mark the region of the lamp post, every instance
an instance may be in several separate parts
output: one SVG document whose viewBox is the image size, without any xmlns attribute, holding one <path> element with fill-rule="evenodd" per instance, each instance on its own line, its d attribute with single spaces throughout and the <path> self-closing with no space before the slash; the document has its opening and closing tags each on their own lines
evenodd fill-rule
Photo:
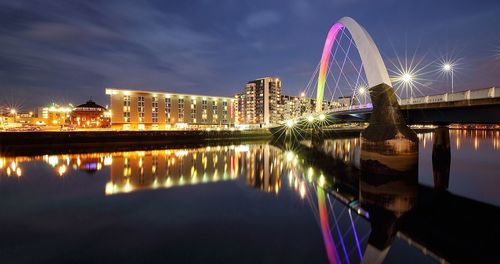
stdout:
<svg viewBox="0 0 500 264">
<path fill-rule="evenodd" d="M 364 86 L 360 86 L 362 87 L 359 87 L 357 92 L 358 94 L 358 95 L 362 96 L 364 100 L 363 100 L 365 104 L 366 103 L 365 94 L 366 92 L 366 88 Z M 361 105 L 361 101 L 358 96 L 358 100 Z"/>
<path fill-rule="evenodd" d="M 450 72 L 451 74 L 451 93 L 453 97 L 454 89 L 454 75 L 453 77 L 454 72 L 453 65 L 449 63 L 444 63 L 442 66 L 443 71 L 446 72 Z"/>
<path fill-rule="evenodd" d="M 412 84 L 413 82 L 413 78 L 414 78 L 412 74 L 407 72 L 401 75 L 400 80 L 408 87 L 410 87 L 410 103 L 413 103 L 413 89 L 411 89 Z"/>
</svg>

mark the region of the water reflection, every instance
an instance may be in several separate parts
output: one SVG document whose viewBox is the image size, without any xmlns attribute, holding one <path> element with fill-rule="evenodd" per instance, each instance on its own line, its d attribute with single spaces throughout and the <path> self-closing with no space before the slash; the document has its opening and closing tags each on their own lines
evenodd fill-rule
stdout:
<svg viewBox="0 0 500 264">
<path fill-rule="evenodd" d="M 482 147 L 489 148 L 496 150 L 500 150 L 500 130 L 465 130 L 449 129 L 450 143 L 454 150 L 460 150 L 464 146 L 471 146 L 474 151 L 479 151 Z M 430 132 L 426 133 L 418 134 L 418 138 L 422 141 L 424 149 L 432 145 L 434 138 L 434 132 Z"/>
<path fill-rule="evenodd" d="M 324 139 L 320 148 L 324 151 L 326 155 L 331 155 L 335 160 L 344 162 L 347 165 L 352 165 L 356 167 L 356 168 L 360 168 L 360 146 L 361 140 L 357 136 L 353 138 L 329 139 Z"/>
<path fill-rule="evenodd" d="M 420 134 L 421 146 L 434 149 L 432 157 L 434 187 L 440 190 L 439 195 L 418 184 L 418 171 L 413 162 L 407 162 L 413 154 L 407 155 L 411 147 L 391 141 L 378 152 L 379 148 L 368 148 L 369 156 L 362 153 L 360 138 L 340 139 L 325 139 L 319 149 L 306 146 L 296 149 L 285 150 L 266 144 L 215 146 L 198 148 L 80 154 L 49 155 L 30 157 L 0 157 L 0 177 L 7 177 L 21 182 L 28 177 L 34 177 L 38 168 L 27 164 L 35 162 L 44 163 L 53 173 L 56 180 L 71 177 L 79 171 L 92 174 L 100 172 L 109 177 L 99 186 L 101 195 L 114 195 L 105 199 L 134 196 L 134 192 L 214 183 L 224 181 L 228 183 L 244 183 L 248 190 L 279 199 L 289 192 L 310 206 L 312 214 L 317 221 L 323 244 L 325 257 L 330 263 L 380 263 L 385 259 L 395 240 L 400 238 L 439 261 L 444 262 L 450 257 L 474 254 L 469 252 L 449 252 L 438 242 L 461 229 L 449 228 L 451 219 L 458 227 L 469 226 L 479 228 L 474 221 L 455 219 L 458 212 L 446 209 L 453 203 L 469 212 L 485 215 L 496 210 L 472 201 L 465 201 L 445 191 L 449 185 L 450 163 L 447 156 L 459 137 L 461 146 L 474 148 L 474 141 L 477 134 L 478 147 L 484 148 L 491 139 L 493 146 L 496 150 L 500 134 L 489 131 L 483 139 L 483 133 L 450 131 L 450 141 L 446 142 L 447 130 L 443 130 L 441 134 Z M 370 170 L 362 172 L 345 168 L 359 167 L 360 156 L 375 157 L 383 162 L 368 162 Z M 384 155 L 390 155 L 391 160 L 399 159 L 403 164 L 387 163 Z M 444 238 L 432 240 L 434 234 L 445 234 Z M 480 236 L 471 230 L 471 235 L 464 238 Z M 431 224 L 422 228 L 422 222 Z M 464 242 L 457 239 L 459 247 Z M 404 159 L 397 158 L 402 154 Z M 430 235 L 425 236 L 427 229 Z"/>
<path fill-rule="evenodd" d="M 439 190 L 447 190 L 449 185 L 449 179 L 451 160 L 450 140 L 449 129 L 442 126 L 435 129 L 434 134 L 434 139 L 432 153 L 432 162 L 434 183 L 434 187 Z"/>
<path fill-rule="evenodd" d="M 362 173 L 359 189 L 360 194 L 359 198 L 361 206 L 369 212 L 370 216 L 370 222 L 372 229 L 365 254 L 364 263 L 382 263 L 389 251 L 398 231 L 398 222 L 401 217 L 415 206 L 418 192 L 418 172 L 414 167 L 410 167 L 408 171 L 399 171 L 400 175 L 392 172 L 388 175 L 372 173 Z M 385 168 L 374 171 L 386 172 Z M 369 169 L 374 170 L 373 165 Z"/>
<path fill-rule="evenodd" d="M 93 153 L 91 154 L 61 155 L 26 156 L 8 157 L 0 157 L 0 172 L 4 172 L 6 176 L 16 176 L 21 177 L 23 174 L 23 163 L 35 161 L 43 161 L 50 165 L 59 176 L 64 176 L 71 167 L 74 170 L 84 171 L 91 174 L 102 169 L 105 166 L 111 165 L 112 159 L 111 154 L 107 153 Z"/>
<path fill-rule="evenodd" d="M 323 234 L 326 254 L 332 263 L 355 263 L 361 261 L 363 248 L 370 230 L 366 228 L 366 223 L 359 219 L 367 216 L 366 212 L 358 205 L 354 196 L 343 192 L 335 193 L 333 189 L 339 190 L 335 180 L 322 171 L 308 164 L 295 151 L 284 151 L 274 146 L 266 144 L 223 146 L 183 149 L 176 149 L 103 153 L 50 155 L 29 157 L 0 157 L 2 172 L 6 172 L 5 176 L 12 177 L 12 171 L 20 170 L 26 164 L 25 174 L 35 177 L 36 167 L 26 165 L 35 162 L 43 162 L 51 169 L 55 177 L 73 177 L 73 172 L 82 171 L 86 173 L 95 173 L 103 170 L 109 173 L 109 179 L 102 188 L 104 195 L 124 195 L 139 191 L 162 189 L 212 183 L 223 181 L 236 181 L 240 179 L 251 189 L 277 195 L 284 188 L 309 204 Z M 360 225 L 365 226 L 360 234 Z"/>
<path fill-rule="evenodd" d="M 168 188 L 177 186 L 201 184 L 235 179 L 239 171 L 239 165 L 238 160 L 246 156 L 245 154 L 246 150 L 240 147 L 231 146 L 217 147 L 211 147 L 192 149 L 166 150 L 131 152 L 125 152 L 117 154 L 113 154 L 113 160 L 110 173 L 110 180 L 106 185 L 105 192 L 109 195 L 147 189 Z"/>
</svg>

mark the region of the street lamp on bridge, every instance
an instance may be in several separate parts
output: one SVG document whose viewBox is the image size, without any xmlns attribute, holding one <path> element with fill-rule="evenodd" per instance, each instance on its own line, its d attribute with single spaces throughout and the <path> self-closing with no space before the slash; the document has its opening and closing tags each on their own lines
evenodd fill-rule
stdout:
<svg viewBox="0 0 500 264">
<path fill-rule="evenodd" d="M 411 84 L 413 81 L 413 75 L 410 73 L 404 73 L 403 75 L 402 73 L 401 80 L 406 84 Z"/>
<path fill-rule="evenodd" d="M 358 92 L 360 95 L 364 95 L 366 91 L 366 88 L 363 86 L 362 86 L 358 88 Z"/>
<path fill-rule="evenodd" d="M 448 73 L 448 71 L 451 75 L 451 92 L 453 95 L 454 89 L 454 77 L 453 79 L 454 69 L 453 64 L 448 62 L 444 62 L 446 63 L 443 63 L 442 68 L 443 72 Z"/>
</svg>

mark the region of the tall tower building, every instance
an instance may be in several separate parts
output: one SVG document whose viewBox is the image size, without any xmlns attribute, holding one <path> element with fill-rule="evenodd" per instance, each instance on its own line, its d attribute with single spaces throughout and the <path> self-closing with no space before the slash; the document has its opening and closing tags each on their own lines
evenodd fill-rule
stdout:
<svg viewBox="0 0 500 264">
<path fill-rule="evenodd" d="M 235 115 L 235 124 L 246 124 L 246 119 L 245 100 L 245 93 L 240 93 L 235 95 L 234 103 Z"/>
<path fill-rule="evenodd" d="M 276 77 L 265 77 L 254 80 L 248 82 L 245 87 L 245 108 L 245 122 L 249 124 L 258 124 L 263 127 L 278 123 L 280 119 L 279 116 L 279 109 L 281 94 L 281 81 Z"/>
</svg>

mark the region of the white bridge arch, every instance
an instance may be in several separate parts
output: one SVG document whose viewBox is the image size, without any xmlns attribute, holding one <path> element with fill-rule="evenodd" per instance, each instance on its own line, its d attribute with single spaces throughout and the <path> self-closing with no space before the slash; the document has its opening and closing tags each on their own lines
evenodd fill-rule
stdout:
<svg viewBox="0 0 500 264">
<path fill-rule="evenodd" d="M 392 85 L 386 68 L 379 51 L 373 40 L 366 30 L 353 19 L 349 17 L 343 17 L 332 26 L 329 31 L 325 42 L 321 58 L 316 95 L 316 112 L 321 112 L 324 94 L 324 90 L 331 52 L 337 36 L 341 29 L 345 28 L 349 31 L 356 46 L 361 59 L 369 87 L 372 87 L 384 83 L 392 87 Z"/>
</svg>

